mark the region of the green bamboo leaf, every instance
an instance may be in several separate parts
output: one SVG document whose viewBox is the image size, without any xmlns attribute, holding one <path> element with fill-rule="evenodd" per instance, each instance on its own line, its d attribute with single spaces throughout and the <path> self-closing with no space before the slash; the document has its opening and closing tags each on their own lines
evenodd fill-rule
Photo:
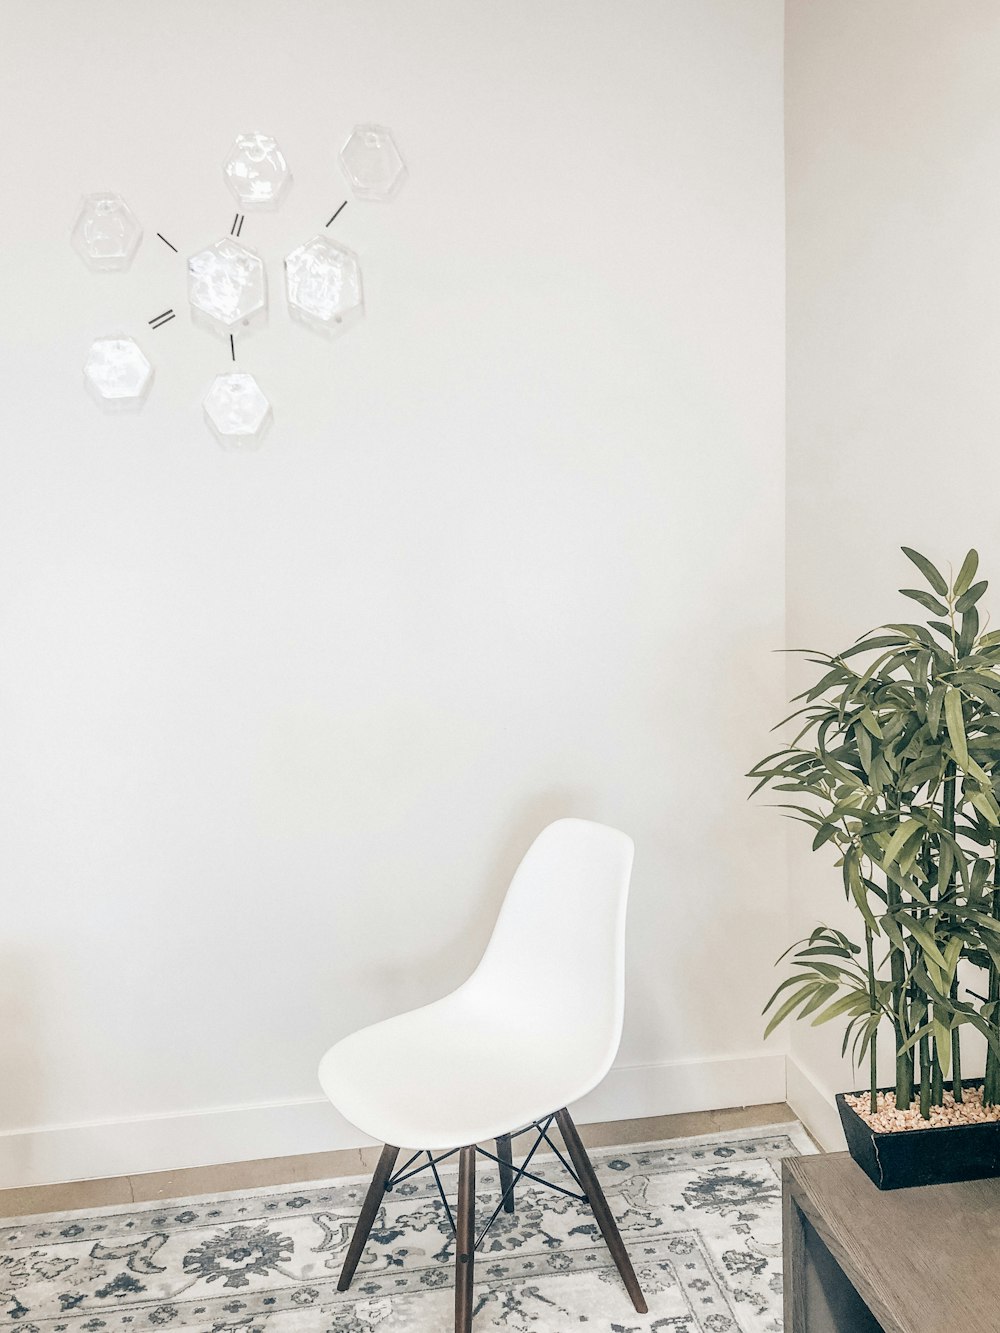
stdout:
<svg viewBox="0 0 1000 1333">
<path fill-rule="evenodd" d="M 909 818 L 901 822 L 892 835 L 883 854 L 884 862 L 892 862 L 898 859 L 899 855 L 903 848 L 910 840 L 923 832 L 925 825 L 919 820 L 915 818 Z"/>
<path fill-rule="evenodd" d="M 832 1003 L 814 1018 L 811 1026 L 819 1026 L 845 1013 L 853 1012 L 858 1015 L 868 1012 L 869 998 L 863 990 L 856 990 Z"/>
<path fill-rule="evenodd" d="M 801 1020 L 812 1014 L 835 995 L 838 989 L 837 983 L 828 982 L 816 988 L 815 994 L 806 1004 L 797 1016 L 797 1020 Z"/>
<path fill-rule="evenodd" d="M 986 790 L 990 790 L 992 783 L 992 779 L 990 774 L 986 772 L 978 762 L 970 756 L 967 774 L 973 778 Z"/>
<path fill-rule="evenodd" d="M 936 1045 L 937 1055 L 945 1078 L 949 1077 L 951 1058 L 951 1040 L 950 1029 L 943 1024 L 937 1017 L 936 1007 L 933 1022 L 933 1029 Z"/>
<path fill-rule="evenodd" d="M 905 951 L 906 946 L 904 937 L 892 914 L 888 913 L 879 918 L 880 923 L 890 941 L 893 946 L 900 951 Z"/>
<path fill-rule="evenodd" d="M 945 693 L 944 710 L 946 724 L 953 751 L 958 764 L 964 769 L 969 768 L 969 755 L 962 710 L 961 692 L 949 686 Z"/>
<path fill-rule="evenodd" d="M 923 922 L 918 920 L 909 913 L 902 913 L 899 919 L 904 921 L 909 932 L 918 942 L 922 951 L 933 966 L 944 974 L 947 970 L 947 962 L 936 941 L 932 930 Z"/>
<path fill-rule="evenodd" d="M 858 715 L 858 719 L 871 734 L 878 739 L 882 739 L 883 735 L 880 725 L 870 708 L 867 706 L 863 707 Z"/>
<path fill-rule="evenodd" d="M 854 1063 L 857 1068 L 864 1059 L 872 1040 L 876 1033 L 882 1016 L 879 1012 L 871 1015 L 862 1027 L 859 1033 L 860 1041 L 860 1049 L 856 1043 L 854 1053 Z"/>
<path fill-rule="evenodd" d="M 813 960 L 806 964 L 797 962 L 797 966 L 807 966 L 825 981 L 831 981 L 840 984 L 856 984 L 859 979 L 864 980 L 864 975 L 857 966 L 845 967 L 840 964 Z M 802 956 L 797 955 L 797 960 Z"/>
<path fill-rule="evenodd" d="M 974 549 L 970 549 L 966 556 L 960 569 L 953 588 L 953 594 L 957 597 L 962 596 L 970 586 L 977 570 L 979 561 L 978 552 Z"/>
<path fill-rule="evenodd" d="M 839 654 L 837 660 L 843 661 L 860 653 L 882 648 L 903 646 L 909 642 L 909 638 L 898 634 L 886 636 L 866 637 L 844 652 Z"/>
<path fill-rule="evenodd" d="M 940 633 L 950 644 L 954 643 L 956 636 L 954 628 L 951 624 L 945 622 L 934 620 L 929 620 L 928 625 Z"/>
<path fill-rule="evenodd" d="M 983 684 L 976 678 L 962 680 L 962 687 L 970 693 L 974 695 L 1000 716 L 1000 696 L 994 690 Z M 1000 684 L 999 680 L 996 684 Z"/>
<path fill-rule="evenodd" d="M 877 672 L 885 668 L 888 673 L 898 667 L 898 661 L 893 661 L 899 657 L 892 649 L 877 656 L 856 681 L 852 688 L 852 697 L 861 697 L 864 689 Z"/>
<path fill-rule="evenodd" d="M 946 686 L 939 681 L 933 688 L 927 704 L 927 723 L 932 737 L 938 737 L 941 716 Z"/>
<path fill-rule="evenodd" d="M 931 1022 L 927 1022 L 919 1027 L 911 1033 L 900 1049 L 900 1054 L 913 1049 L 923 1037 L 932 1035 L 933 1031 L 933 1027 Z"/>
<path fill-rule="evenodd" d="M 821 695 L 832 685 L 846 683 L 854 678 L 855 673 L 846 671 L 841 667 L 837 667 L 825 674 L 812 688 L 795 697 L 804 699 L 811 703 Z"/>
<path fill-rule="evenodd" d="M 988 664 L 984 665 L 974 665 L 962 670 L 961 675 L 963 679 L 972 678 L 995 690 L 1000 691 L 1000 673 L 995 666 Z"/>
<path fill-rule="evenodd" d="M 975 900 L 979 900 L 991 869 L 991 861 L 985 858 L 977 858 L 973 870 L 971 882 L 971 897 Z"/>
<path fill-rule="evenodd" d="M 961 622 L 961 627 L 956 647 L 957 655 L 967 661 L 973 660 L 970 657 L 979 629 L 980 621 L 977 608 L 973 606 L 962 615 Z"/>
<path fill-rule="evenodd" d="M 991 793 L 984 791 L 967 791 L 966 796 L 970 802 L 992 826 L 1000 826 L 1000 808 Z"/>
<path fill-rule="evenodd" d="M 857 746 L 860 763 L 866 774 L 870 774 L 872 765 L 872 743 L 870 733 L 859 723 L 852 728 Z"/>
<path fill-rule="evenodd" d="M 787 747 L 778 751 L 771 753 L 756 763 L 753 767 L 745 776 L 749 777 L 753 777 L 764 771 L 764 766 L 769 764 L 776 759 L 784 755 L 792 753 Z"/>
<path fill-rule="evenodd" d="M 810 996 L 817 985 L 822 984 L 817 981 L 810 980 L 783 1003 L 767 1025 L 764 1034 L 765 1040 L 779 1024 L 793 1012 L 796 1007 Z"/>
<path fill-rule="evenodd" d="M 853 955 L 849 950 L 840 946 L 826 944 L 809 947 L 798 952 L 796 956 L 799 959 L 810 957 L 840 957 L 852 961 Z"/>
<path fill-rule="evenodd" d="M 824 824 L 820 828 L 815 837 L 812 844 L 812 850 L 814 851 L 836 836 L 838 832 L 836 825 L 830 824 Z"/>
<path fill-rule="evenodd" d="M 988 581 L 984 580 L 975 583 L 962 595 L 958 599 L 955 605 L 956 612 L 963 614 L 976 604 L 988 588 Z"/>
<path fill-rule="evenodd" d="M 861 946 L 854 943 L 842 932 L 829 926 L 821 925 L 814 929 L 809 938 L 809 943 L 814 944 L 818 941 L 823 941 L 846 950 L 855 955 L 859 955 L 861 951 Z"/>
<path fill-rule="evenodd" d="M 946 596 L 948 592 L 948 586 L 946 581 L 934 565 L 924 556 L 918 552 L 906 546 L 901 546 L 902 551 L 922 572 L 936 593 L 942 596 Z"/>
<path fill-rule="evenodd" d="M 1000 921 L 979 911 L 960 904 L 940 904 L 940 911 L 946 915 L 957 915 L 978 925 L 982 931 L 988 932 L 992 935 L 1000 936 Z"/>
<path fill-rule="evenodd" d="M 944 616 L 948 614 L 948 607 L 929 593 L 922 590 L 902 588 L 898 590 L 901 594 L 916 601 L 928 610 L 939 616 Z"/>
<path fill-rule="evenodd" d="M 805 981 L 811 980 L 806 972 L 793 972 L 790 977 L 785 977 L 783 982 L 775 988 L 775 992 L 760 1011 L 766 1014 L 773 1003 L 782 992 L 792 986 L 803 985 Z M 792 949 L 786 949 L 777 962 L 791 953 L 795 945 L 792 945 Z"/>
<path fill-rule="evenodd" d="M 960 935 L 956 936 L 948 940 L 943 952 L 946 960 L 946 977 L 949 984 L 954 980 L 956 969 L 964 946 L 964 942 Z"/>
<path fill-rule="evenodd" d="M 803 972 L 796 972 L 784 979 L 775 990 L 763 1008 L 762 1013 L 766 1013 L 771 1007 L 778 996 L 791 986 L 801 984 L 811 979 Z M 792 950 L 790 949 L 780 957 L 784 958 Z M 780 964 L 781 959 L 777 960 Z"/>
<path fill-rule="evenodd" d="M 948 669 L 951 659 L 937 643 L 930 632 L 926 627 L 909 623 L 891 623 L 885 627 L 911 636 L 931 652 L 933 659 L 941 665 L 943 669 Z"/>
<path fill-rule="evenodd" d="M 939 846 L 938 865 L 938 875 L 937 879 L 939 892 L 943 892 L 950 885 L 955 865 L 955 847 L 950 840 L 942 839 Z"/>
<path fill-rule="evenodd" d="M 843 872 L 846 889 L 855 902 L 873 936 L 879 934 L 879 926 L 872 912 L 867 893 L 858 865 L 856 849 L 852 847 L 844 857 Z"/>
</svg>

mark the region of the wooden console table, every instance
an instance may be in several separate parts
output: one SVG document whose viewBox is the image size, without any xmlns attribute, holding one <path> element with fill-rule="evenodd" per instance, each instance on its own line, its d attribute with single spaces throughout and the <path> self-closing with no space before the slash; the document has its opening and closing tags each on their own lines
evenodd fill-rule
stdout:
<svg viewBox="0 0 1000 1333">
<path fill-rule="evenodd" d="M 783 1159 L 785 1333 L 997 1333 L 1000 1328 L 1000 1179 L 880 1192 L 845 1153 Z"/>
</svg>

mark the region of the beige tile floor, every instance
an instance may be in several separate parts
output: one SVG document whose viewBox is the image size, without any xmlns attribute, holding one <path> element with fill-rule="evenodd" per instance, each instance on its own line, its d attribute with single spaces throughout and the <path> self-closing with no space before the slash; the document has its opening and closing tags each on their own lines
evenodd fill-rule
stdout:
<svg viewBox="0 0 1000 1333">
<path fill-rule="evenodd" d="M 62 1212 L 81 1208 L 188 1197 L 211 1192 L 248 1189 L 361 1174 L 373 1170 L 380 1149 L 362 1148 L 82 1181 L 0 1190 L 0 1218 L 47 1212 Z M 792 1120 L 795 1116 L 784 1102 L 766 1105 L 583 1125 L 579 1129 L 587 1147 L 672 1139 L 719 1131 L 733 1131 Z"/>
</svg>

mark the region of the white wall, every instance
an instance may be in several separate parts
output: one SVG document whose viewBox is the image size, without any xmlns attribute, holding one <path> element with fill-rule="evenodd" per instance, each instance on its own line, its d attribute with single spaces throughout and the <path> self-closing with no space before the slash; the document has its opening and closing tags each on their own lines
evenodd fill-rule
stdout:
<svg viewBox="0 0 1000 1333">
<path fill-rule="evenodd" d="M 915 572 L 898 550 L 905 542 L 943 564 L 959 562 L 970 544 L 980 549 L 984 577 L 991 577 L 994 622 L 1000 606 L 1000 530 L 993 500 L 1000 477 L 1000 263 L 997 256 L 1000 231 L 1000 110 L 996 74 L 1000 56 L 1000 9 L 990 0 L 795 0 L 787 6 L 786 88 L 788 303 L 788 643 L 838 650 L 871 625 L 899 618 L 906 603 L 894 590 L 912 585 Z M 829 1099 L 834 1091 L 857 1085 L 833 1024 L 817 1030 L 797 1025 L 790 1040 L 789 1099 L 833 1145 L 839 1132 Z M 810 853 L 805 829 L 789 836 L 792 940 L 823 918 L 855 926 L 830 858 Z M 802 670 L 793 667 L 789 683 L 802 688 Z"/>
<path fill-rule="evenodd" d="M 0 102 L 5 133 L 0 423 L 0 878 L 4 897 L 0 980 L 0 1184 L 312 1150 L 362 1141 L 319 1097 L 313 1071 L 325 1046 L 356 1026 L 447 991 L 477 960 L 510 873 L 530 839 L 549 819 L 571 812 L 623 826 L 638 844 L 630 933 L 629 1013 L 617 1071 L 581 1111 L 592 1119 L 778 1099 L 784 1090 L 781 1042 L 762 1046 L 759 1014 L 785 927 L 783 836 L 777 820 L 746 805 L 745 772 L 782 704 L 783 572 L 782 17 L 780 0 L 335 1 L 130 4 L 122 0 L 7 0 Z M 259 456 L 226 456 L 207 435 L 199 401 L 229 352 L 186 316 L 182 257 L 228 231 L 234 210 L 219 168 L 234 134 L 249 128 L 276 134 L 296 179 L 278 214 L 249 216 L 242 237 L 267 259 L 272 287 L 271 323 L 239 348 L 274 403 L 275 428 Z M 390 207 L 350 203 L 332 230 L 363 257 L 368 318 L 333 346 L 288 322 L 280 292 L 280 257 L 319 229 L 345 196 L 335 153 L 354 123 L 366 119 L 394 128 L 412 176 Z M 156 385 L 140 417 L 104 417 L 82 389 L 81 367 L 91 338 L 119 327 L 135 333 L 156 364 Z M 80 195 L 119 190 L 145 225 L 145 240 L 128 275 L 91 275 L 68 245 Z M 152 333 L 145 321 L 171 305 L 182 317 Z"/>
</svg>

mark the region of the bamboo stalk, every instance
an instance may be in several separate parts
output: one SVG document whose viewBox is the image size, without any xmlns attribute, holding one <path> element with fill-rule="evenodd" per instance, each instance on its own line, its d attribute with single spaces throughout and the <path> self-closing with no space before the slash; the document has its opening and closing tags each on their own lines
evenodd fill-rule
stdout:
<svg viewBox="0 0 1000 1333">
<path fill-rule="evenodd" d="M 954 837 L 956 806 L 956 763 L 950 759 L 946 766 L 942 800 L 943 804 L 942 819 L 945 830 Z M 963 1102 L 963 1094 L 961 1072 L 960 1031 L 958 1025 L 951 1032 L 951 1050 L 953 1093 L 956 1102 Z M 944 886 L 938 883 L 938 898 L 951 895 L 955 872 L 953 867 Z M 952 999 L 957 1000 L 958 994 L 957 978 L 952 985 L 950 993 Z M 942 1096 L 936 1104 L 941 1105 L 943 1101 L 943 1085 Z"/>
<path fill-rule="evenodd" d="M 954 1100 L 958 1103 L 964 1102 L 964 1094 L 962 1082 L 960 1038 L 960 1028 L 957 1024 L 951 1031 L 952 1087 Z M 953 982 L 950 994 L 953 1001 L 958 999 L 958 984 L 957 979 Z"/>
<path fill-rule="evenodd" d="M 914 1071 L 914 1053 L 903 1049 L 908 1036 L 905 1019 L 908 1009 L 906 998 L 906 963 L 903 949 L 894 944 L 890 944 L 890 969 L 893 988 L 893 1022 L 896 1054 L 895 1071 L 895 1103 L 899 1109 L 910 1109 L 913 1097 Z M 901 893 L 898 885 L 889 879 L 887 883 L 887 907 L 890 914 L 901 905 Z"/>
<path fill-rule="evenodd" d="M 919 1041 L 920 1061 L 920 1116 L 925 1119 L 930 1119 L 931 1095 L 930 1056 L 930 1045 L 928 1037 L 924 1035 Z M 925 1007 L 925 1021 L 927 1012 Z"/>
<path fill-rule="evenodd" d="M 932 1106 L 943 1106 L 943 1071 L 938 1050 L 937 1038 L 932 1038 L 931 1043 L 931 1086 L 930 1097 Z"/>
<path fill-rule="evenodd" d="M 939 1104 L 936 1097 L 943 1094 L 940 1065 L 936 1053 L 936 1041 L 932 1042 L 925 1034 L 919 1042 L 920 1062 L 920 1113 L 922 1118 L 929 1119 L 931 1104 Z M 930 836 L 925 836 L 922 843 L 921 860 L 923 871 L 929 884 L 933 867 L 933 856 Z M 931 1017 L 931 1007 L 926 992 L 918 988 L 921 1015 L 918 1027 L 926 1025 Z M 931 907 L 917 909 L 919 917 L 930 924 Z"/>
<path fill-rule="evenodd" d="M 907 1110 L 911 1108 L 914 1092 L 914 1055 L 912 1050 L 903 1052 L 900 1048 L 906 1040 L 905 1035 L 901 1035 L 901 1024 L 897 1023 L 896 1028 L 896 1107 Z"/>
<path fill-rule="evenodd" d="M 877 1030 L 871 1039 L 869 1050 L 870 1092 L 870 1109 L 873 1116 L 878 1113 L 877 1040 Z M 875 983 L 875 968 L 871 928 L 866 924 L 865 930 L 867 958 L 867 974 L 871 1014 L 877 1013 L 877 1005 Z"/>
<path fill-rule="evenodd" d="M 1000 1105 L 1000 1060 L 991 1046 L 987 1050 L 983 1094 L 983 1100 L 986 1105 Z M 994 919 L 1000 920 L 1000 839 L 994 845 L 994 861 L 993 888 L 991 908 Z M 991 958 L 988 974 L 988 1001 L 995 1005 L 1000 1004 L 1000 972 Z M 1000 1025 L 998 1018 L 998 1012 L 995 1008 L 989 1021 L 995 1033 Z"/>
</svg>

